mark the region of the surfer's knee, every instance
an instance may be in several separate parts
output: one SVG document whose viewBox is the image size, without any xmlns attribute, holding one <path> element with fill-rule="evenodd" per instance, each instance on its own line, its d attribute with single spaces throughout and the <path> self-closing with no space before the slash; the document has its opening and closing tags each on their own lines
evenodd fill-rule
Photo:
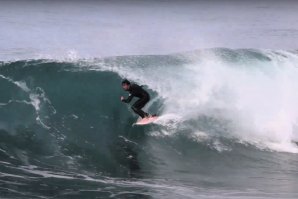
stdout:
<svg viewBox="0 0 298 199">
<path fill-rule="evenodd" d="M 137 111 L 138 110 L 135 106 L 131 106 L 131 108 L 133 111 Z"/>
</svg>

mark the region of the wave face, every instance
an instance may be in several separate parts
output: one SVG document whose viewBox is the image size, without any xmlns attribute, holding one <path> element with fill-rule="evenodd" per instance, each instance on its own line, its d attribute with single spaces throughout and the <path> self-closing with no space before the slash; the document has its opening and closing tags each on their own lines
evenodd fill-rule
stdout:
<svg viewBox="0 0 298 199">
<path fill-rule="evenodd" d="M 283 198 L 298 196 L 293 186 L 298 180 L 294 177 L 298 172 L 296 156 L 298 136 L 296 124 L 298 116 L 298 56 L 296 52 L 250 50 L 211 49 L 179 54 L 111 57 L 106 59 L 54 60 L 23 60 L 0 63 L 0 165 L 1 195 L 10 198 L 30 198 L 51 197 L 66 198 L 83 197 L 94 198 L 98 197 L 133 198 L 188 198 L 207 197 L 230 198 L 271 197 L 276 194 Z M 152 100 L 146 108 L 149 112 L 161 115 L 158 121 L 154 124 L 142 127 L 132 127 L 133 122 L 137 119 L 128 106 L 120 102 L 120 95 L 126 95 L 119 84 L 124 77 L 143 85 L 149 90 Z"/>
</svg>

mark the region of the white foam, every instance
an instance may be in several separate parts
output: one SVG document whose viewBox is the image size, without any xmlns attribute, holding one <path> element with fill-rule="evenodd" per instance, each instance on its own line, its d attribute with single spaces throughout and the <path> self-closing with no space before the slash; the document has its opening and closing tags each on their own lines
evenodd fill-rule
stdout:
<svg viewBox="0 0 298 199">
<path fill-rule="evenodd" d="M 193 120 L 201 115 L 213 117 L 221 120 L 230 122 L 229 135 L 222 136 L 237 138 L 241 141 L 248 142 L 266 148 L 279 151 L 294 152 L 298 152 L 297 146 L 291 142 L 298 138 L 296 127 L 298 116 L 298 108 L 297 104 L 298 98 L 298 55 L 284 51 L 273 51 L 255 52 L 265 57 L 264 59 L 253 58 L 245 55 L 245 53 L 237 60 L 233 62 L 231 57 L 226 60 L 211 50 L 206 50 L 198 53 L 194 53 L 187 58 L 193 63 L 179 66 L 154 66 L 153 68 L 121 66 L 113 67 L 100 64 L 99 70 L 112 70 L 118 73 L 122 76 L 142 84 L 148 85 L 152 89 L 158 92 L 159 96 L 164 102 L 164 112 L 160 115 L 174 115 L 184 120 Z M 155 123 L 174 128 L 183 122 L 178 120 L 172 124 L 166 116 Z"/>
<path fill-rule="evenodd" d="M 42 120 L 40 111 L 43 102 L 44 103 L 45 102 L 49 104 L 52 111 L 55 115 L 56 111 L 55 108 L 52 106 L 50 100 L 45 96 L 45 92 L 40 87 L 36 87 L 34 90 L 30 89 L 24 81 L 15 81 L 11 78 L 0 74 L 0 77 L 15 85 L 22 90 L 28 94 L 30 101 L 22 100 L 10 100 L 6 103 L 1 103 L 0 106 L 4 106 L 9 104 L 13 102 L 20 103 L 28 104 L 33 106 L 35 110 L 37 116 L 36 117 L 36 121 L 42 126 L 47 129 L 51 128 L 45 124 Z"/>
</svg>

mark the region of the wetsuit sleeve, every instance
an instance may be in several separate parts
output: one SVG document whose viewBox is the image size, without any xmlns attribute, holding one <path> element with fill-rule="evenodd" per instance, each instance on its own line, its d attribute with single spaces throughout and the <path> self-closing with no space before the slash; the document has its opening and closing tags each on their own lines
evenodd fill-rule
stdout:
<svg viewBox="0 0 298 199">
<path fill-rule="evenodd" d="M 134 96 L 130 94 L 128 98 L 123 100 L 122 101 L 122 102 L 129 103 L 132 99 Z"/>
</svg>

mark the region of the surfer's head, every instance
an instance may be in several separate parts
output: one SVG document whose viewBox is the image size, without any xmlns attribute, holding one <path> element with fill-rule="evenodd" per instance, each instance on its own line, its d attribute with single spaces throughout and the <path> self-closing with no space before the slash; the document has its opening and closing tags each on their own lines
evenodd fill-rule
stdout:
<svg viewBox="0 0 298 199">
<path fill-rule="evenodd" d="M 130 82 L 126 79 L 125 78 L 122 82 L 122 88 L 127 91 L 130 87 Z"/>
</svg>

